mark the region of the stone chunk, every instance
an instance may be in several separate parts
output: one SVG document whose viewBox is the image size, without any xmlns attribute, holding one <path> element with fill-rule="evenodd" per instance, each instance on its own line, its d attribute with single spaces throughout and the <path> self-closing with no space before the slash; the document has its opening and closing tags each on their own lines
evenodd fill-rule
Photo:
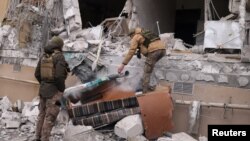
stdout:
<svg viewBox="0 0 250 141">
<path fill-rule="evenodd" d="M 228 83 L 228 77 L 223 75 L 220 75 L 218 79 L 218 82 L 221 83 Z"/>
<path fill-rule="evenodd" d="M 64 137 L 64 139 L 62 140 L 67 141 L 83 141 L 81 140 L 88 141 L 102 141 L 104 140 L 104 136 L 100 133 L 96 132 L 91 126 L 83 126 L 77 125 L 79 126 L 74 126 L 70 124 L 70 125 L 67 126 Z"/>
<path fill-rule="evenodd" d="M 20 127 L 21 122 L 17 120 L 15 121 L 9 120 L 7 121 L 6 122 L 6 128 L 9 129 L 16 129 Z"/>
<path fill-rule="evenodd" d="M 142 134 L 143 132 L 143 128 L 144 130 L 142 123 L 142 121 L 140 115 L 134 115 L 126 117 L 120 121 L 115 125 L 115 129 L 114 130 L 115 134 L 119 136 L 120 137 L 124 138 L 135 137 Z"/>
<path fill-rule="evenodd" d="M 246 77 L 240 77 L 239 79 L 238 77 L 238 82 L 240 86 L 240 87 L 244 87 L 248 85 L 249 81 Z"/>
<path fill-rule="evenodd" d="M 0 101 L 0 109 L 1 111 L 5 111 L 12 110 L 12 104 L 6 95 L 5 97 L 3 97 Z"/>
</svg>

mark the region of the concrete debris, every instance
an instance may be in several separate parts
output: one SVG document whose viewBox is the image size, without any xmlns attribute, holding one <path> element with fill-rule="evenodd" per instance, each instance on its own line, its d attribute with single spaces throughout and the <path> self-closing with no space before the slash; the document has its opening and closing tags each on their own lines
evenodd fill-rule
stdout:
<svg viewBox="0 0 250 141">
<path fill-rule="evenodd" d="M 82 52 L 87 50 L 88 48 L 88 43 L 83 39 L 79 39 L 75 41 L 73 47 L 73 51 L 77 51 Z"/>
<path fill-rule="evenodd" d="M 20 121 L 14 120 L 16 121 L 9 120 L 7 121 L 6 122 L 6 128 L 9 129 L 16 129 L 20 127 L 21 123 Z"/>
<path fill-rule="evenodd" d="M 20 120 L 21 118 L 21 114 L 19 113 L 6 111 L 2 113 L 1 118 L 1 119 L 8 120 Z"/>
<path fill-rule="evenodd" d="M 16 112 L 22 112 L 22 110 L 24 107 L 24 102 L 22 100 L 18 100 L 14 103 L 13 108 L 13 110 Z"/>
<path fill-rule="evenodd" d="M 208 141 L 208 138 L 204 136 L 200 136 L 202 137 L 199 137 L 199 141 Z"/>
<path fill-rule="evenodd" d="M 9 25 L 4 25 L 4 26 L 0 28 L 0 31 L 1 35 L 0 36 L 5 37 L 6 37 L 10 34 L 11 30 L 11 26 Z"/>
<path fill-rule="evenodd" d="M 117 136 L 127 139 L 125 138 L 130 138 L 135 137 L 142 134 L 144 129 L 142 123 L 142 121 L 140 115 L 131 115 L 133 116 L 128 116 L 119 121 L 115 126 L 114 131 L 116 135 L 119 135 Z"/>
<path fill-rule="evenodd" d="M 203 45 L 196 45 L 190 49 L 192 53 L 195 53 L 200 54 L 204 53 Z"/>
<path fill-rule="evenodd" d="M 166 48 L 173 48 L 175 44 L 176 40 L 175 42 L 174 35 L 174 33 L 163 33 L 165 34 L 161 34 L 159 35 L 162 41 L 166 44 Z"/>
<path fill-rule="evenodd" d="M 191 134 L 198 134 L 199 127 L 200 113 L 200 109 L 201 105 L 200 101 L 193 101 L 191 105 L 190 104 L 189 117 L 189 128 L 188 132 Z"/>
<path fill-rule="evenodd" d="M 74 16 L 75 16 L 75 14 L 74 7 L 69 7 L 71 8 L 68 8 L 64 15 L 65 20 L 68 20 Z"/>
<path fill-rule="evenodd" d="M 35 105 L 31 102 L 26 102 L 24 107 L 22 111 L 22 115 L 26 117 L 35 116 L 37 116 L 39 113 L 38 105 Z"/>
<path fill-rule="evenodd" d="M 148 139 L 141 135 L 138 136 L 126 139 L 129 141 L 148 141 Z"/>
<path fill-rule="evenodd" d="M 156 140 L 158 141 L 176 141 L 174 139 L 167 137 L 161 137 Z"/>
<path fill-rule="evenodd" d="M 66 30 L 65 27 L 66 26 L 60 26 L 62 27 L 58 27 L 56 28 L 51 30 L 51 32 L 57 35 L 61 34 L 62 32 Z"/>
<path fill-rule="evenodd" d="M 99 25 L 99 26 L 94 27 L 83 30 L 78 36 L 80 36 L 86 39 L 87 40 L 99 40 L 101 39 L 102 31 L 103 27 Z"/>
<path fill-rule="evenodd" d="M 68 62 L 70 70 L 72 70 L 76 67 L 80 65 L 86 58 L 87 54 L 81 53 L 64 53 L 65 60 Z"/>
<path fill-rule="evenodd" d="M 187 134 L 183 132 L 181 132 L 179 133 L 174 134 L 173 133 L 172 138 L 168 137 L 162 137 L 158 138 L 158 140 L 156 141 L 198 141 L 194 139 L 194 138 Z"/>
<path fill-rule="evenodd" d="M 26 125 L 22 125 L 20 129 L 20 131 L 24 132 L 35 133 L 35 126 L 32 124 L 24 124 Z"/>
<path fill-rule="evenodd" d="M 179 39 L 175 39 L 175 41 L 174 45 L 173 50 L 180 51 L 187 51 L 187 49 L 184 45 L 183 40 Z"/>
<path fill-rule="evenodd" d="M 63 141 L 73 141 L 71 140 L 78 141 L 82 141 L 84 139 L 86 141 L 102 141 L 104 140 L 104 136 L 100 133 L 96 132 L 91 126 L 83 126 L 77 125 L 79 126 L 68 125 L 66 129 L 65 134 Z"/>
<path fill-rule="evenodd" d="M 0 98 L 0 111 L 4 111 L 3 112 L 7 111 L 11 111 L 12 109 L 12 104 L 6 95 L 5 98 L 4 96 L 1 100 Z"/>
<path fill-rule="evenodd" d="M 172 137 L 174 140 L 175 141 L 198 141 L 186 133 L 182 132 L 179 133 L 173 134 Z"/>
</svg>

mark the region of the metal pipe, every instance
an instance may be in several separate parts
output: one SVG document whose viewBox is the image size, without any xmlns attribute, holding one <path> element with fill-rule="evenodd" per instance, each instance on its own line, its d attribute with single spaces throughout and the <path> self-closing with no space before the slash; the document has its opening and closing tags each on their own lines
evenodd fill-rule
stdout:
<svg viewBox="0 0 250 141">
<path fill-rule="evenodd" d="M 159 21 L 155 22 L 157 23 L 158 32 L 159 36 L 161 34 L 159 25 Z"/>
<path fill-rule="evenodd" d="M 205 102 L 201 102 L 201 106 L 212 107 L 225 108 L 240 109 L 250 110 L 250 105 L 237 104 L 233 104 L 219 103 Z M 193 102 L 191 101 L 175 100 L 176 105 L 177 104 L 189 105 Z"/>
<path fill-rule="evenodd" d="M 38 85 L 39 83 L 35 81 L 25 80 L 24 80 L 13 78 L 2 76 L 0 76 L 0 79 L 5 79 L 15 81 L 27 83 Z"/>
</svg>

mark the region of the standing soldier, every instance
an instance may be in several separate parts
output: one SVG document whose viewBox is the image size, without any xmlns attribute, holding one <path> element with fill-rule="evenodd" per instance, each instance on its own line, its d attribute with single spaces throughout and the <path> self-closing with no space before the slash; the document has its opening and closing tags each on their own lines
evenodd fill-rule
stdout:
<svg viewBox="0 0 250 141">
<path fill-rule="evenodd" d="M 118 68 L 118 73 L 121 73 L 125 66 L 126 65 L 127 65 L 133 56 L 136 52 L 137 50 L 137 57 L 140 58 L 142 53 L 146 58 L 146 62 L 145 62 L 142 86 L 143 92 L 144 93 L 148 92 L 150 89 L 149 87 L 150 77 L 155 65 L 166 53 L 166 48 L 164 43 L 160 40 L 159 36 L 155 34 L 150 31 L 143 30 L 142 28 L 135 28 L 137 29 L 132 29 L 129 34 L 129 35 L 132 39 L 131 38 L 131 43 L 130 48 L 128 53 L 124 59 L 122 63 Z"/>
<path fill-rule="evenodd" d="M 65 87 L 65 80 L 69 71 L 67 62 L 66 62 L 62 52 L 62 48 L 64 44 L 63 40 L 60 38 L 56 36 L 54 36 L 49 42 L 47 46 L 44 49 L 44 53 L 42 57 L 40 59 L 37 65 L 35 72 L 35 76 L 39 83 L 40 84 L 39 93 L 40 98 L 39 111 L 38 119 L 36 127 L 36 133 L 35 137 L 36 137 L 35 141 L 49 141 L 50 133 L 55 123 L 58 114 L 60 110 L 60 100 L 63 94 Z"/>
</svg>

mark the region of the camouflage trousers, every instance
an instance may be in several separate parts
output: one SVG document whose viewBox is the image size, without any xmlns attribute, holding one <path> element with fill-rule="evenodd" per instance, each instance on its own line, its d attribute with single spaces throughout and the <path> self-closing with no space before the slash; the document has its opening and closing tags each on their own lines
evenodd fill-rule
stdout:
<svg viewBox="0 0 250 141">
<path fill-rule="evenodd" d="M 162 50 L 157 50 L 150 53 L 148 53 L 145 64 L 144 69 L 143 80 L 142 85 L 143 93 L 149 92 L 150 89 L 150 85 L 149 87 L 151 72 L 152 74 L 155 65 L 164 55 L 165 57 L 166 51 L 165 49 L 160 49 Z"/>
<path fill-rule="evenodd" d="M 36 139 L 40 139 L 42 141 L 49 141 L 51 131 L 55 123 L 57 116 L 59 113 L 60 109 L 60 105 L 58 103 L 58 99 L 59 101 L 62 96 L 62 93 L 57 93 L 51 98 L 46 98 L 40 97 L 39 112 L 38 119 L 36 127 Z"/>
</svg>

